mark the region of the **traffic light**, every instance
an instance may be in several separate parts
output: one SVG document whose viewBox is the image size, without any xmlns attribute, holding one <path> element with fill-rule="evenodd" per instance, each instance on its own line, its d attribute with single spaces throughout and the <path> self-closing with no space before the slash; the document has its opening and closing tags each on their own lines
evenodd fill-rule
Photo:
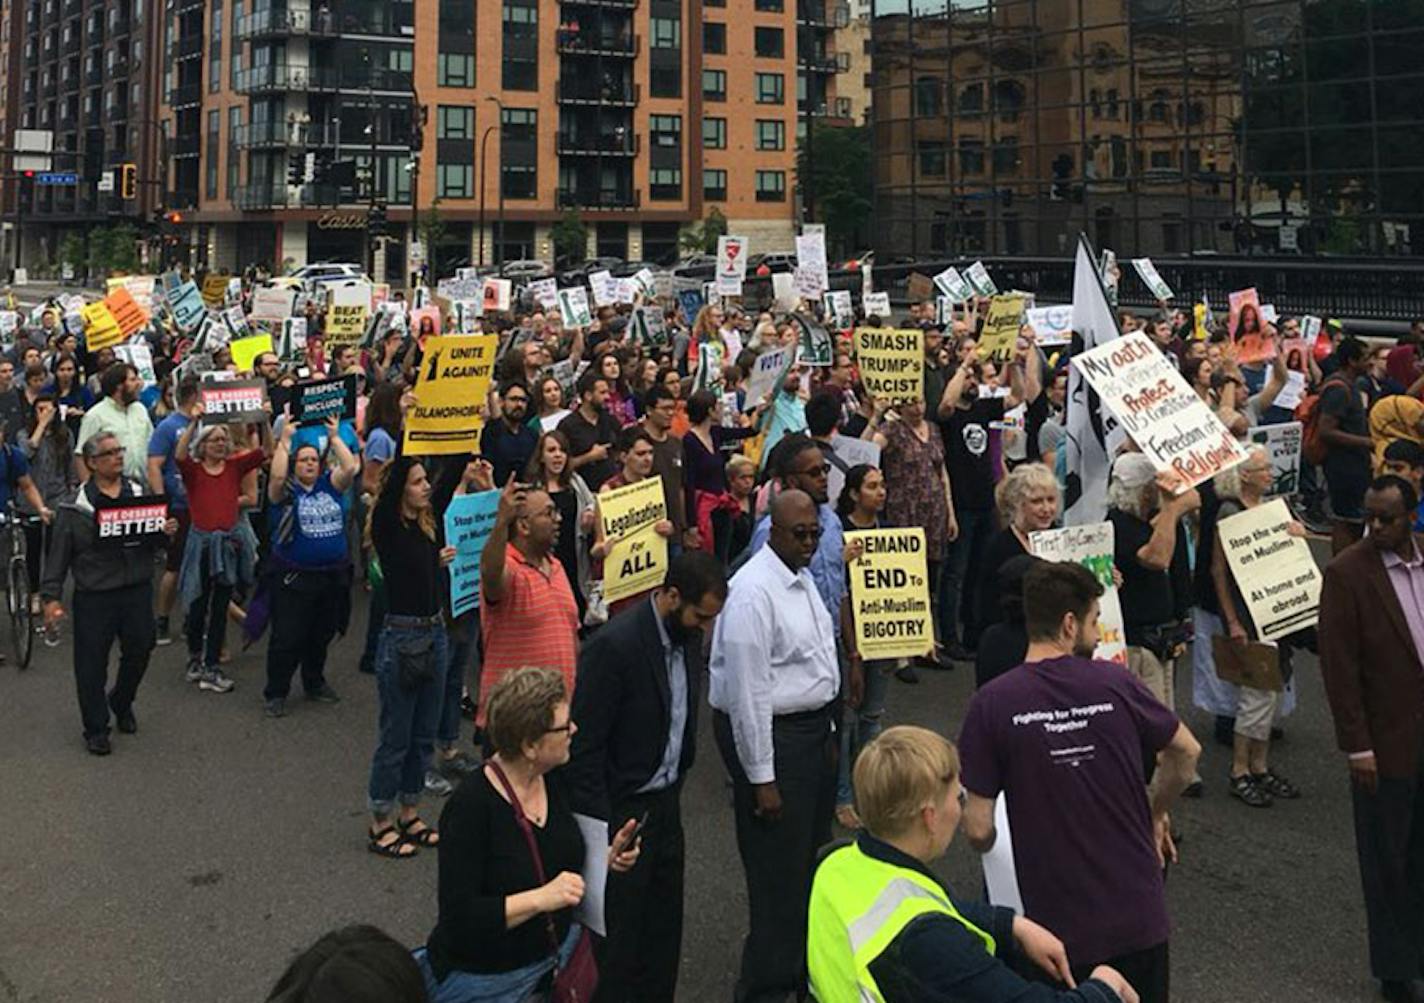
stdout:
<svg viewBox="0 0 1424 1003">
<path fill-rule="evenodd" d="M 368 214 L 368 231 L 371 237 L 381 237 L 387 235 L 387 206 L 382 203 L 376 203 L 370 207 Z"/>
<path fill-rule="evenodd" d="M 137 166 L 132 163 L 125 163 L 120 166 L 120 192 L 122 200 L 134 200 L 137 196 Z"/>
<path fill-rule="evenodd" d="M 166 212 L 164 219 L 170 224 L 175 226 L 181 224 L 183 219 L 181 212 L 174 210 Z"/>
<path fill-rule="evenodd" d="M 288 156 L 288 169 L 287 182 L 289 186 L 298 187 L 304 183 L 305 163 L 305 151 L 300 149 L 290 149 Z"/>
</svg>

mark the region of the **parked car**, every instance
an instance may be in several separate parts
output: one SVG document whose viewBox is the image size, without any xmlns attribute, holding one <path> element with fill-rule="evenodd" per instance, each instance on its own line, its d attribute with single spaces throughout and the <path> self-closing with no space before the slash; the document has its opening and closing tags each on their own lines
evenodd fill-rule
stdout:
<svg viewBox="0 0 1424 1003">
<path fill-rule="evenodd" d="M 547 277 L 553 274 L 552 269 L 544 262 L 533 259 L 509 261 L 499 267 L 499 276 L 519 281 L 525 281 Z"/>
<path fill-rule="evenodd" d="M 750 256 L 748 260 L 748 273 L 756 275 L 764 275 L 776 273 L 789 273 L 795 270 L 797 260 L 795 254 L 777 253 Z"/>
<path fill-rule="evenodd" d="M 323 280 L 347 278 L 366 278 L 363 266 L 351 263 L 324 262 L 304 265 L 293 272 L 291 277 L 307 284 Z"/>
<path fill-rule="evenodd" d="M 716 260 L 715 256 L 702 254 L 686 256 L 678 261 L 671 269 L 672 274 L 677 277 L 688 278 L 705 278 L 709 279 L 715 274 Z"/>
<path fill-rule="evenodd" d="M 624 259 L 613 257 L 595 257 L 584 261 L 567 269 L 559 274 L 560 279 L 567 284 L 585 284 L 590 274 L 603 270 L 611 271 L 624 265 Z"/>
<path fill-rule="evenodd" d="M 630 277 L 645 268 L 654 273 L 665 271 L 663 266 L 651 261 L 641 260 L 623 262 L 611 270 L 613 275 L 617 277 Z"/>
</svg>

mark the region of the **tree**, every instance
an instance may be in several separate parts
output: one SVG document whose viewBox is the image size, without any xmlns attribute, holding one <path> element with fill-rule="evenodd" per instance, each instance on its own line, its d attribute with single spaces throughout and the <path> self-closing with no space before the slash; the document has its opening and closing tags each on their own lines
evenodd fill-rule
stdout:
<svg viewBox="0 0 1424 1003">
<path fill-rule="evenodd" d="M 415 228 L 415 232 L 422 245 L 425 261 L 429 268 L 429 275 L 441 276 L 447 273 L 438 257 L 439 249 L 445 235 L 446 227 L 438 209 L 439 197 L 433 199 L 428 209 L 422 212 L 418 211 Z"/>
<path fill-rule="evenodd" d="M 869 126 L 845 127 L 813 122 L 809 142 L 803 143 L 798 152 L 796 179 L 804 201 L 826 227 L 828 251 L 838 256 L 852 254 L 867 241 L 865 236 L 872 210 L 872 177 L 873 165 Z"/>
<path fill-rule="evenodd" d="M 723 213 L 714 206 L 703 221 L 685 226 L 679 233 L 679 247 L 686 254 L 711 254 L 715 253 L 719 237 L 728 233 L 728 223 Z"/>
<path fill-rule="evenodd" d="M 84 240 L 79 233 L 70 231 L 60 243 L 58 251 L 58 259 L 61 264 L 66 263 L 72 265 L 76 278 L 82 278 L 87 264 L 87 258 Z"/>
<path fill-rule="evenodd" d="M 576 209 L 571 206 L 551 228 L 550 236 L 556 256 L 556 261 L 570 265 L 577 264 L 583 261 L 586 255 L 588 229 Z"/>
<path fill-rule="evenodd" d="M 96 270 L 109 273 L 118 272 L 135 272 L 139 266 L 138 248 L 139 236 L 133 225 L 124 223 L 118 225 L 96 229 L 90 234 L 90 248 L 89 265 Z"/>
</svg>

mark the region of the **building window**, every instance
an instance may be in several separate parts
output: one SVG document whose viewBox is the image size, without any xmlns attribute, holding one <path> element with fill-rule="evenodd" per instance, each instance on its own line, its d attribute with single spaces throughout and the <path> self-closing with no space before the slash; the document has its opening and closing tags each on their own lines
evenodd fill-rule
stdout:
<svg viewBox="0 0 1424 1003">
<path fill-rule="evenodd" d="M 756 93 L 756 101 L 760 104 L 783 104 L 785 99 L 784 75 L 779 73 L 757 73 L 755 77 Z"/>
<path fill-rule="evenodd" d="M 960 172 L 964 174 L 983 174 L 985 162 L 984 155 L 984 145 L 982 140 L 966 137 L 962 137 L 959 141 L 959 162 Z"/>
<path fill-rule="evenodd" d="M 779 13 L 784 11 L 784 0 L 756 0 L 755 5 L 755 9 L 760 12 L 770 12 Z"/>
<path fill-rule="evenodd" d="M 726 8 L 726 0 L 703 0 L 703 7 L 722 8 Z"/>
<path fill-rule="evenodd" d="M 993 169 L 996 175 L 1005 175 L 1018 173 L 1020 163 L 1018 141 L 1016 137 L 1004 137 L 995 142 L 993 153 Z"/>
<path fill-rule="evenodd" d="M 505 90 L 525 90 L 532 91 L 538 89 L 538 7 L 506 2 L 503 7 L 503 38 L 502 85 Z"/>
<path fill-rule="evenodd" d="M 785 123 L 779 120 L 760 120 L 756 121 L 756 149 L 766 151 L 785 150 Z"/>
<path fill-rule="evenodd" d="M 220 91 L 222 87 L 222 60 L 215 56 L 209 61 L 209 93 L 216 93 Z"/>
<path fill-rule="evenodd" d="M 448 164 L 442 163 L 437 166 L 437 198 L 470 198 L 473 194 L 473 164 Z"/>
<path fill-rule="evenodd" d="M 918 155 L 918 172 L 921 177 L 943 177 L 946 173 L 946 152 L 945 143 L 941 141 L 922 141 L 917 143 Z"/>
<path fill-rule="evenodd" d="M 709 201 L 725 201 L 727 197 L 727 171 L 722 169 L 708 169 L 703 171 L 704 189 L 704 200 Z"/>
<path fill-rule="evenodd" d="M 449 106 L 440 105 L 437 110 L 437 139 L 473 139 L 474 125 L 474 111 L 473 107 Z"/>
<path fill-rule="evenodd" d="M 208 113 L 207 130 L 207 147 L 205 189 L 206 198 L 215 200 L 218 196 L 218 186 L 220 151 L 221 110 L 212 108 Z"/>
<path fill-rule="evenodd" d="M 784 54 L 784 32 L 781 28 L 755 27 L 754 32 L 754 48 L 756 57 L 771 58 L 782 58 Z"/>
<path fill-rule="evenodd" d="M 1173 168 L 1173 162 L 1172 154 L 1168 151 L 1153 150 L 1150 155 L 1150 164 L 1151 168 L 1159 170 Z"/>
<path fill-rule="evenodd" d="M 681 199 L 682 181 L 682 172 L 680 168 L 655 168 L 650 168 L 650 198 L 654 200 L 677 200 Z"/>
<path fill-rule="evenodd" d="M 242 105 L 229 106 L 228 113 L 228 150 L 226 180 L 226 193 L 228 198 L 232 198 L 240 184 L 240 157 L 237 151 L 236 138 L 241 129 L 243 113 Z"/>
<path fill-rule="evenodd" d="M 785 171 L 757 171 L 755 176 L 756 196 L 756 201 L 785 201 Z"/>
<path fill-rule="evenodd" d="M 675 49 L 680 48 L 680 19 L 674 18 L 651 17 L 649 22 L 650 38 L 650 47 L 654 49 Z"/>
<path fill-rule="evenodd" d="M 473 87 L 475 83 L 475 57 L 469 54 L 461 54 L 439 53 L 437 57 L 437 82 L 438 86 L 461 87 Z"/>
<path fill-rule="evenodd" d="M 941 84 L 939 78 L 932 76 L 922 76 L 917 79 L 913 93 L 914 101 L 914 115 L 922 117 L 938 117 L 941 113 Z"/>
<path fill-rule="evenodd" d="M 959 115 L 965 117 L 974 117 L 983 111 L 984 97 L 982 84 L 977 83 L 968 85 L 961 89 L 958 100 L 957 109 Z"/>
<path fill-rule="evenodd" d="M 681 117 L 674 115 L 651 115 L 649 119 L 650 145 L 655 148 L 662 147 L 676 147 L 680 146 L 681 130 Z"/>
<path fill-rule="evenodd" d="M 726 119 L 717 117 L 705 117 L 703 121 L 703 139 L 704 147 L 708 149 L 726 149 Z"/>
<path fill-rule="evenodd" d="M 726 101 L 726 72 L 722 70 L 711 70 L 703 69 L 703 96 L 706 101 Z"/>
<path fill-rule="evenodd" d="M 502 111 L 500 139 L 502 192 L 505 198 L 532 199 L 537 197 L 537 111 L 533 109 L 517 109 L 507 108 Z"/>
<path fill-rule="evenodd" d="M 726 27 L 725 23 L 709 22 L 703 22 L 703 51 L 708 54 L 726 54 Z"/>
</svg>

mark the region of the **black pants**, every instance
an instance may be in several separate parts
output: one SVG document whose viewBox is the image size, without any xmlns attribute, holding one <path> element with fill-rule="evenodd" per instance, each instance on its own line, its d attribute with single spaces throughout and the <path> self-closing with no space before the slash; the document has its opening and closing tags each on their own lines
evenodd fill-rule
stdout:
<svg viewBox="0 0 1424 1003">
<path fill-rule="evenodd" d="M 202 573 L 202 592 L 187 609 L 185 629 L 189 658 L 201 658 L 206 668 L 216 667 L 219 663 L 225 636 L 227 610 L 234 588 L 214 579 L 208 570 L 205 561 Z"/>
<path fill-rule="evenodd" d="M 638 862 L 626 873 L 609 872 L 605 895 L 606 938 L 599 947 L 600 982 L 595 999 L 599 1003 L 664 1003 L 675 999 L 682 935 L 684 892 L 684 837 L 680 809 L 680 783 L 664 791 L 635 795 L 616 807 L 610 819 L 610 837 L 628 819 L 647 813 Z"/>
<path fill-rule="evenodd" d="M 299 667 L 304 688 L 308 694 L 318 692 L 325 683 L 324 670 L 329 644 L 337 632 L 339 608 L 342 600 L 341 590 L 351 587 L 345 575 L 294 572 L 284 576 L 276 582 L 271 593 L 271 634 L 267 655 L 267 680 L 263 695 L 265 699 L 285 699 L 289 693 L 293 675 Z"/>
<path fill-rule="evenodd" d="M 1352 784 L 1355 834 L 1366 909 L 1371 971 L 1380 980 L 1408 980 L 1424 975 L 1424 890 L 1424 795 L 1420 782 L 1424 769 L 1424 763 L 1412 778 L 1380 778 L 1376 793 L 1368 795 Z"/>
<path fill-rule="evenodd" d="M 43 560 L 51 538 L 51 527 L 40 523 L 31 524 L 27 522 L 23 525 L 26 543 L 28 582 L 31 593 L 38 593 Z"/>
<path fill-rule="evenodd" d="M 801 991 L 805 985 L 806 936 L 809 894 L 818 850 L 830 840 L 835 793 L 837 745 L 830 706 L 819 712 L 778 717 L 773 720 L 774 770 L 783 808 L 779 819 L 771 823 L 755 815 L 756 797 L 738 758 L 728 716 L 720 711 L 714 714 L 714 736 L 733 783 L 736 837 L 746 879 L 749 909 L 749 932 L 744 942 L 740 976 L 733 998 L 739 1003 L 755 1003 L 760 1000 L 782 1000 L 787 994 Z"/>
<path fill-rule="evenodd" d="M 100 592 L 75 591 L 73 599 L 74 667 L 78 700 L 86 737 L 108 733 L 111 707 L 116 714 L 129 710 L 147 668 L 149 657 L 156 641 L 152 605 L 152 586 L 146 583 L 125 588 Z M 120 646 L 119 668 L 114 687 L 106 696 L 109 654 L 116 637 Z"/>
<path fill-rule="evenodd" d="M 1115 957 L 1101 963 L 1117 970 L 1137 992 L 1141 1003 L 1169 1003 L 1169 944 L 1165 941 L 1158 945 Z M 1090 977 L 1091 972 L 1097 965 L 1073 967 L 1074 981 L 1080 983 Z"/>
</svg>

